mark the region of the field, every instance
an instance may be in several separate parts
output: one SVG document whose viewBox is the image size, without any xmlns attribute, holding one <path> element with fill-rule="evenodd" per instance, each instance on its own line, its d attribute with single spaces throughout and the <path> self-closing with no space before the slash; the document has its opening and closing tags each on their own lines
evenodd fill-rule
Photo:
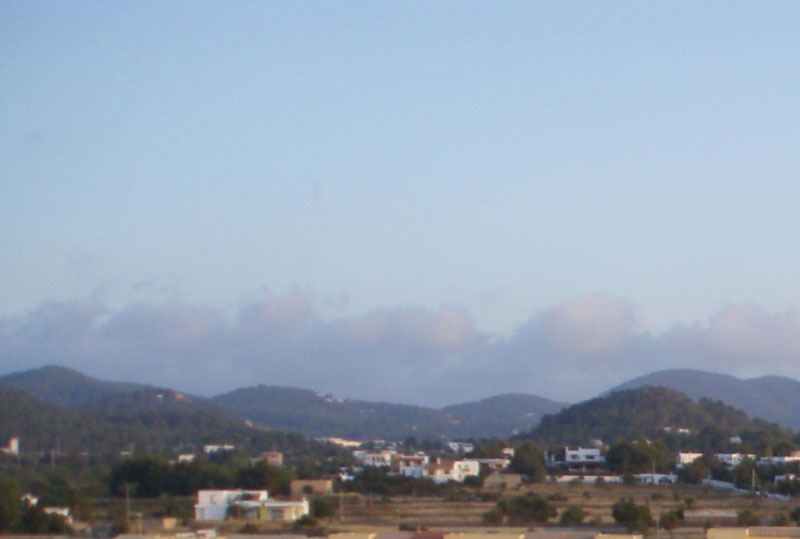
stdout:
<svg viewBox="0 0 800 539">
<path fill-rule="evenodd" d="M 681 507 L 700 512 L 711 510 L 726 511 L 729 515 L 748 510 L 760 517 L 763 524 L 769 524 L 779 515 L 787 515 L 796 505 L 791 502 L 785 502 L 754 496 L 747 496 L 707 487 L 680 486 L 670 487 L 603 485 L 535 484 L 512 490 L 500 491 L 463 489 L 446 498 L 404 496 L 386 497 L 348 494 L 332 498 L 334 509 L 333 516 L 319 520 L 316 532 L 415 529 L 477 530 L 487 528 L 482 516 L 493 507 L 498 499 L 533 492 L 548 499 L 557 507 L 559 514 L 567 507 L 577 504 L 588 513 L 585 525 L 571 529 L 589 535 L 599 530 L 610 531 L 616 528 L 611 513 L 611 505 L 623 498 L 634 500 L 636 504 L 648 504 L 653 516 Z M 706 519 L 696 519 L 673 531 L 671 535 L 676 538 L 703 537 Z M 286 531 L 291 527 L 284 523 L 258 523 L 249 524 L 250 532 L 271 533 Z M 226 521 L 217 527 L 229 535 L 238 532 L 249 523 L 242 521 Z M 557 516 L 549 524 L 536 526 L 537 530 L 568 531 L 558 526 Z M 160 525 L 158 521 L 147 518 L 147 508 L 139 507 L 145 514 L 145 529 L 154 530 Z M 710 518 L 714 526 L 734 525 L 734 518 Z M 659 536 L 668 537 L 669 533 L 661 529 Z M 513 528 L 524 531 L 529 528 Z M 502 529 L 493 525 L 494 530 Z"/>
</svg>

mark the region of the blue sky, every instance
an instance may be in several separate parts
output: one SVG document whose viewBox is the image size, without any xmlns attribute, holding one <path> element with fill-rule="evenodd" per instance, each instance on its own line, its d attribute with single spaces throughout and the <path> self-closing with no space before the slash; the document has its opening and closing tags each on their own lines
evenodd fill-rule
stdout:
<svg viewBox="0 0 800 539">
<path fill-rule="evenodd" d="M 241 338 L 243 313 L 266 305 L 274 320 L 313 320 L 314 336 L 297 337 L 289 357 L 314 349 L 318 367 L 343 360 L 323 353 L 334 332 L 344 355 L 385 354 L 387 371 L 408 359 L 407 343 L 417 338 L 434 348 L 413 351 L 440 371 L 440 382 L 471 361 L 539 371 L 553 358 L 552 343 L 623 334 L 647 343 L 648 353 L 606 349 L 591 358 L 609 370 L 605 378 L 579 381 L 580 367 L 547 381 L 498 380 L 483 396 L 507 390 L 538 392 L 556 398 L 579 399 L 626 375 L 675 366 L 703 366 L 740 375 L 772 373 L 800 376 L 797 358 L 800 257 L 796 211 L 800 202 L 798 14 L 796 3 L 494 2 L 6 2 L 0 4 L 0 184 L 0 330 L 7 345 L 0 345 L 0 371 L 61 361 L 106 377 L 147 376 L 132 366 L 146 352 L 178 362 L 201 362 L 198 342 L 158 348 L 135 328 L 119 329 L 114 345 L 81 349 L 135 312 L 153 315 L 148 324 L 173 322 L 200 340 L 210 338 L 197 317 L 224 328 L 222 343 Z M 240 376 L 214 381 L 174 379 L 207 394 L 252 380 L 260 365 L 256 348 L 235 362 L 222 347 L 204 361 L 227 363 Z M 370 392 L 331 375 L 313 381 L 287 367 L 278 353 L 269 365 L 278 382 L 359 396 Z M 86 317 L 70 360 L 30 336 L 47 321 L 62 329 Z M 385 332 L 406 336 L 353 350 L 352 325 L 372 325 L 377 316 Z M 390 398 L 422 401 L 409 366 L 409 381 Z M 477 388 L 441 392 L 445 401 L 482 393 Z M 257 340 L 264 349 L 278 347 L 270 332 L 263 328 Z M 558 332 L 565 317 L 590 332 Z M 526 331 L 547 337 L 515 350 Z M 440 330 L 461 342 L 455 349 L 437 341 Z M 698 331 L 717 348 L 690 345 Z M 769 353 L 753 343 L 786 343 Z"/>
</svg>

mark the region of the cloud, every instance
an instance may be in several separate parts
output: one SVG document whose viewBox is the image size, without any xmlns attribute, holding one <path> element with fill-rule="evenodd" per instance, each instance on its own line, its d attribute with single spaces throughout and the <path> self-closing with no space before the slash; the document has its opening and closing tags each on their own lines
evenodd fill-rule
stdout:
<svg viewBox="0 0 800 539">
<path fill-rule="evenodd" d="M 590 294 L 575 298 L 559 306 L 541 313 L 533 322 L 533 327 L 555 352 L 569 356 L 589 357 L 618 349 L 633 335 L 637 325 L 633 307 L 629 300 L 612 298 L 599 294 Z"/>
<path fill-rule="evenodd" d="M 505 392 L 525 392 L 568 401 L 585 399 L 629 378 L 659 369 L 691 367 L 743 375 L 774 373 L 795 376 L 800 373 L 800 315 L 794 312 L 768 313 L 752 305 L 729 305 L 701 324 L 676 327 L 657 335 L 641 331 L 632 302 L 595 293 L 581 296 L 537 313 L 508 338 L 494 338 L 477 330 L 469 313 L 456 305 L 433 310 L 409 306 L 369 311 L 359 316 L 325 320 L 307 295 L 294 289 L 284 294 L 267 294 L 233 311 L 175 301 L 136 304 L 111 312 L 99 298 L 66 302 L 46 302 L 23 316 L 0 318 L 0 370 L 8 372 L 50 364 L 64 365 L 101 378 L 136 381 L 208 395 L 260 383 L 305 387 L 345 397 L 436 405 L 477 399 Z"/>
</svg>

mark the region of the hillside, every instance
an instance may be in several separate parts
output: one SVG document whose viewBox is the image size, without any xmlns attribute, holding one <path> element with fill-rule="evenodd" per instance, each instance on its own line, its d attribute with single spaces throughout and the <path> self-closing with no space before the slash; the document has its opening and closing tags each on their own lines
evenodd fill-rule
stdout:
<svg viewBox="0 0 800 539">
<path fill-rule="evenodd" d="M 545 414 L 560 410 L 565 404 L 530 395 L 516 394 L 499 395 L 478 401 L 453 405 L 440 409 L 409 405 L 337 399 L 308 390 L 288 387 L 262 386 L 243 388 L 209 399 L 177 392 L 173 390 L 129 383 L 102 381 L 65 367 L 49 366 L 1 376 L 0 385 L 20 389 L 50 404 L 89 411 L 108 416 L 122 416 L 146 413 L 153 417 L 159 413 L 186 414 L 207 414 L 231 418 L 238 417 L 274 429 L 303 433 L 314 436 L 337 436 L 359 439 L 387 438 L 399 440 L 411 435 L 421 439 L 507 437 L 517 432 L 529 430 Z"/>
<path fill-rule="evenodd" d="M 401 439 L 410 435 L 421 437 L 438 437 L 452 430 L 449 418 L 437 410 L 416 406 L 338 399 L 302 389 L 261 385 L 256 387 L 238 389 L 232 392 L 214 397 L 215 401 L 236 411 L 240 416 L 273 429 L 290 430 L 318 436 L 337 436 L 356 439 L 382 438 Z"/>
<path fill-rule="evenodd" d="M 800 429 L 800 417 L 796 412 L 800 407 L 800 382 L 790 378 L 775 376 L 769 376 L 747 379 L 742 379 L 723 374 L 689 369 L 675 369 L 656 372 L 630 380 L 611 389 L 610 392 L 649 386 L 669 387 L 685 394 L 694 399 L 704 397 L 725 402 L 743 410 L 750 415 L 772 421 L 793 429 Z"/>
<path fill-rule="evenodd" d="M 243 388 L 214 398 L 215 401 L 236 411 L 240 416 L 270 428 L 302 432 L 311 435 L 337 436 L 356 439 L 390 438 L 399 440 L 411 435 L 419 438 L 444 439 L 476 437 L 508 437 L 516 431 L 529 429 L 545 413 L 561 409 L 565 405 L 537 397 L 525 395 L 503 395 L 476 402 L 449 406 L 441 410 L 417 406 L 341 399 L 321 395 L 310 390 L 262 385 L 257 387 Z"/>
<path fill-rule="evenodd" d="M 250 427 L 240 419 L 203 410 L 154 407 L 125 413 L 106 414 L 57 406 L 36 398 L 24 391 L 0 385 L 0 444 L 4 444 L 12 435 L 20 438 L 23 453 L 55 450 L 63 453 L 80 452 L 116 454 L 131 447 L 155 454 L 172 454 L 177 447 L 193 446 L 197 448 L 205 443 L 230 443 L 257 451 L 269 449 L 284 449 L 307 445 L 305 439 L 298 435 L 271 432 Z"/>
<path fill-rule="evenodd" d="M 47 366 L 39 368 L 8 374 L 0 377 L 0 384 L 25 391 L 41 400 L 54 405 L 75 408 L 79 408 L 87 402 L 102 399 L 110 396 L 145 388 L 146 386 L 131 383 L 103 381 L 90 377 L 72 369 L 58 366 Z"/>
<path fill-rule="evenodd" d="M 762 420 L 753 420 L 743 411 L 718 401 L 703 399 L 696 402 L 684 394 L 668 388 L 658 387 L 647 387 L 619 391 L 571 406 L 556 414 L 544 416 L 539 426 L 523 437 L 546 443 L 586 444 L 593 439 L 601 439 L 608 444 L 619 438 L 633 439 L 642 436 L 650 437 L 663 432 L 663 427 L 681 427 L 697 432 L 707 429 L 740 433 L 747 431 L 766 431 L 776 438 L 788 436 L 788 431 Z"/>
<path fill-rule="evenodd" d="M 538 423 L 543 415 L 557 412 L 566 407 L 567 403 L 553 401 L 545 398 L 531 395 L 513 393 L 491 397 L 477 401 L 447 406 L 441 410 L 458 421 L 465 430 L 484 433 L 484 436 L 508 436 L 513 433 L 528 431 Z"/>
</svg>

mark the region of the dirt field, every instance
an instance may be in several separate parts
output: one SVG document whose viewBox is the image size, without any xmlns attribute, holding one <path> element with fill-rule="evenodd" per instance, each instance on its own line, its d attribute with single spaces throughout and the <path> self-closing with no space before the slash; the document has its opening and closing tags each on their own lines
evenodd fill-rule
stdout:
<svg viewBox="0 0 800 539">
<path fill-rule="evenodd" d="M 329 531 L 371 531 L 424 528 L 430 530 L 457 530 L 487 528 L 482 516 L 495 505 L 497 499 L 533 492 L 547 498 L 557 507 L 559 514 L 568 506 L 578 505 L 588 513 L 584 526 L 571 529 L 591 536 L 597 531 L 615 528 L 611 512 L 611 506 L 622 498 L 632 499 L 638 504 L 648 504 L 655 519 L 664 512 L 688 505 L 692 511 L 724 510 L 734 514 L 744 510 L 752 511 L 761 518 L 764 524 L 769 524 L 776 515 L 789 513 L 797 505 L 792 502 L 783 502 L 760 497 L 746 496 L 712 488 L 683 486 L 671 487 L 607 485 L 535 484 L 505 491 L 467 491 L 455 500 L 425 497 L 385 497 L 348 494 L 334 498 L 334 516 L 319 520 L 320 528 Z M 703 521 L 685 522 L 681 528 L 674 530 L 671 535 L 674 539 L 691 539 L 704 537 Z M 286 523 L 270 522 L 250 523 L 263 532 L 287 532 L 292 527 Z M 230 535 L 245 526 L 246 522 L 227 521 L 216 527 Z M 537 531 L 568 531 L 559 527 L 557 516 L 549 524 L 536 526 Z M 712 523 L 717 526 L 734 525 L 734 521 L 722 519 Z M 667 539 L 670 534 L 662 530 L 658 536 Z M 493 530 L 503 529 L 492 525 Z M 650 534 L 655 537 L 656 529 Z"/>
<path fill-rule="evenodd" d="M 695 511 L 712 510 L 725 510 L 737 512 L 747 509 L 756 513 L 766 524 L 779 513 L 789 513 L 796 504 L 757 497 L 750 497 L 705 487 L 658 487 L 611 485 L 588 485 L 536 484 L 501 493 L 482 491 L 469 499 L 452 501 L 435 498 L 394 497 L 389 499 L 358 497 L 347 497 L 342 504 L 343 520 L 339 518 L 339 509 L 332 521 L 338 523 L 362 525 L 387 525 L 410 524 L 428 527 L 453 526 L 478 526 L 483 524 L 483 514 L 494 506 L 495 500 L 487 498 L 516 496 L 530 492 L 546 497 L 558 508 L 559 514 L 568 506 L 579 505 L 589 514 L 585 522 L 603 526 L 614 526 L 611 510 L 612 505 L 623 498 L 632 499 L 638 504 L 648 504 L 654 517 L 683 505 Z"/>
</svg>

